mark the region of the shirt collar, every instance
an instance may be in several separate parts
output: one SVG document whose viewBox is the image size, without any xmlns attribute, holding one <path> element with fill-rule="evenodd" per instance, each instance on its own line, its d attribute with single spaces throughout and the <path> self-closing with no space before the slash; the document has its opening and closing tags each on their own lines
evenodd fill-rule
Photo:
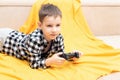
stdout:
<svg viewBox="0 0 120 80">
<path fill-rule="evenodd" d="M 52 41 L 54 42 L 58 42 L 58 37 L 62 34 L 60 34 L 56 37 L 57 38 Z"/>
<path fill-rule="evenodd" d="M 48 42 L 45 38 L 44 39 L 43 33 L 41 29 L 38 29 L 38 30 L 40 33 L 40 35 L 44 44 L 45 48 L 47 46 Z"/>
</svg>

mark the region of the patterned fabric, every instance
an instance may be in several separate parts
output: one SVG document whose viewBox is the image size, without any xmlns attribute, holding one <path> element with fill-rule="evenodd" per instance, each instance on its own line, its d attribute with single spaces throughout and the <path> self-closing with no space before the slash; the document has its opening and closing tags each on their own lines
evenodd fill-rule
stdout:
<svg viewBox="0 0 120 80">
<path fill-rule="evenodd" d="M 46 48 L 48 43 L 43 36 L 43 34 L 41 30 L 37 29 L 35 30 L 30 34 L 26 35 L 20 32 L 16 31 L 12 31 L 7 38 L 3 47 L 3 51 L 2 49 L 3 52 L 16 57 L 20 59 L 21 59 L 25 60 L 24 59 L 29 61 L 30 63 L 31 68 L 47 68 L 47 65 L 46 67 L 45 62 L 46 58 L 47 58 L 55 53 L 62 52 L 64 52 L 64 45 L 63 38 L 61 34 L 60 35 L 56 37 L 56 39 L 51 41 L 51 45 L 48 51 L 46 53 L 45 50 Z"/>
</svg>

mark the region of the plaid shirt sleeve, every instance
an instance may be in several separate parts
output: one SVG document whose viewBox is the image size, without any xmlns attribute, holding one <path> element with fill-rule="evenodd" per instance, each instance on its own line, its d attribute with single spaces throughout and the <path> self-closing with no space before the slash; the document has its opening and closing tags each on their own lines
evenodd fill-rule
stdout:
<svg viewBox="0 0 120 80">
<path fill-rule="evenodd" d="M 34 69 L 41 68 L 47 68 L 45 64 L 45 59 L 43 58 L 41 58 L 41 53 L 40 49 L 41 49 L 39 45 L 40 45 L 40 40 L 37 40 L 34 38 L 27 41 L 26 47 L 28 51 L 29 55 L 28 59 L 30 63 L 30 67 Z"/>
<path fill-rule="evenodd" d="M 57 39 L 58 43 L 58 47 L 57 45 L 58 49 L 57 51 L 60 52 L 64 52 L 64 40 L 62 35 L 60 34 Z"/>
</svg>

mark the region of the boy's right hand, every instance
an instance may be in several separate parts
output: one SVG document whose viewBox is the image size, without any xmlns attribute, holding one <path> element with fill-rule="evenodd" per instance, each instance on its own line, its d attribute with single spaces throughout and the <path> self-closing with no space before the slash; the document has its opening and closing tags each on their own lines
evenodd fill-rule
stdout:
<svg viewBox="0 0 120 80">
<path fill-rule="evenodd" d="M 66 60 L 63 58 L 62 58 L 58 56 L 64 53 L 59 52 L 61 53 L 57 53 L 55 54 L 51 57 L 47 59 L 46 60 L 46 65 L 49 66 L 62 66 Z"/>
</svg>

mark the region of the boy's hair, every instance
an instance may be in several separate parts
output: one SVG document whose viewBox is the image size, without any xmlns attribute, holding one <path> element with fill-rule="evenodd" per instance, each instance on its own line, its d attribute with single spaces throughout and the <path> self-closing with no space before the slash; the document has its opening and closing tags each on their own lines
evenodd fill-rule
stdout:
<svg viewBox="0 0 120 80">
<path fill-rule="evenodd" d="M 40 9 L 39 12 L 39 21 L 42 22 L 43 22 L 44 18 L 47 16 L 52 16 L 57 17 L 58 16 L 62 17 L 62 13 L 60 9 L 56 6 L 52 4 L 48 3 L 49 4 L 43 4 Z"/>
</svg>

